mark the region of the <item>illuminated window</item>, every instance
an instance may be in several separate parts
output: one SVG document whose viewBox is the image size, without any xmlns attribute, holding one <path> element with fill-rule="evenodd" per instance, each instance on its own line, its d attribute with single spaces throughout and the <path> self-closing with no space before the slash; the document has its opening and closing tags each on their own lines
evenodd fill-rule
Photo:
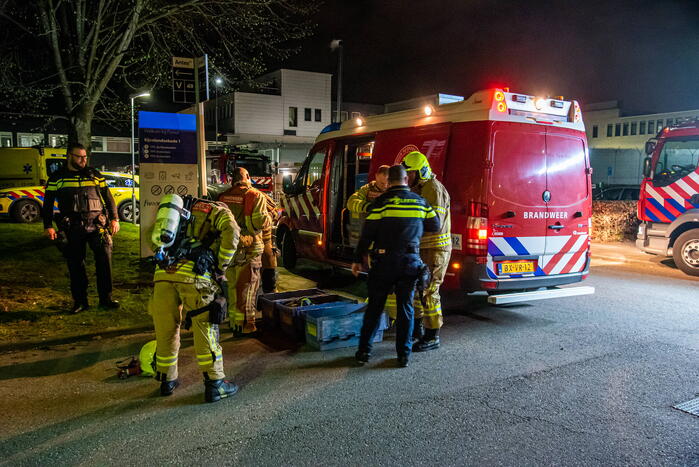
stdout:
<svg viewBox="0 0 699 467">
<path fill-rule="evenodd" d="M 18 147 L 30 147 L 39 145 L 44 146 L 44 135 L 41 133 L 17 133 Z"/>
<path fill-rule="evenodd" d="M 13 140 L 11 132 L 0 132 L 0 147 L 12 147 L 12 140 Z"/>
<path fill-rule="evenodd" d="M 298 108 L 296 107 L 289 107 L 288 122 L 288 126 L 291 127 L 297 127 L 298 125 Z"/>
</svg>

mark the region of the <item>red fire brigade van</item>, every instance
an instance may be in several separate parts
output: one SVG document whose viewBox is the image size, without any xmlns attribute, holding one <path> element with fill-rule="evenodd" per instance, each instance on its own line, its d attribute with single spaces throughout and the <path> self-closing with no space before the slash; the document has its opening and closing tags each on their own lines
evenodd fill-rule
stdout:
<svg viewBox="0 0 699 467">
<path fill-rule="evenodd" d="M 346 209 L 347 198 L 358 188 L 372 178 L 379 165 L 399 163 L 408 152 L 418 150 L 427 156 L 434 173 L 451 195 L 452 256 L 442 290 L 489 291 L 491 304 L 593 293 L 593 287 L 556 288 L 561 285 L 580 282 L 587 276 L 590 262 L 589 235 L 591 208 L 591 173 L 584 127 L 578 102 L 549 98 L 538 98 L 501 89 L 479 91 L 461 102 L 374 116 L 331 125 L 320 134 L 294 181 L 286 184 L 281 203 L 284 214 L 277 231 L 285 264 L 293 267 L 298 256 L 344 267 L 350 264 L 359 229 Z"/>
<path fill-rule="evenodd" d="M 657 136 L 646 143 L 646 158 L 638 208 L 638 218 L 643 221 L 639 228 L 636 244 L 644 252 L 666 256 L 672 256 L 677 267 L 689 275 L 699 276 L 699 121 L 694 120 L 679 123 L 671 127 L 664 128 Z"/>
</svg>

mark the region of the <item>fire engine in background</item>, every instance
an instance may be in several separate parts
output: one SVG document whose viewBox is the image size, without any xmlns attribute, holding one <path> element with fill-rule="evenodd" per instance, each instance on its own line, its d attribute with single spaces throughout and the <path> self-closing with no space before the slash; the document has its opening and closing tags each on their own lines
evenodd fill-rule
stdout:
<svg viewBox="0 0 699 467">
<path fill-rule="evenodd" d="M 657 136 L 646 143 L 646 157 L 644 167 L 644 178 L 641 184 L 641 191 L 638 207 L 638 217 L 642 222 L 639 228 L 636 244 L 638 248 L 645 252 L 665 256 L 672 256 L 677 267 L 687 274 L 699 277 L 699 175 L 698 171 L 699 153 L 699 121 L 695 119 L 664 128 Z"/>
<path fill-rule="evenodd" d="M 230 184 L 230 175 L 236 167 L 242 167 L 246 169 L 250 175 L 254 187 L 261 191 L 270 194 L 274 191 L 274 169 L 272 165 L 271 159 L 267 156 L 255 150 L 234 146 L 229 148 L 210 150 L 207 153 L 207 158 L 212 159 L 212 167 L 218 171 L 218 179 L 215 184 Z"/>
<path fill-rule="evenodd" d="M 588 276 L 590 260 L 589 233 L 591 218 L 591 175 L 585 131 L 578 102 L 554 98 L 539 98 L 503 89 L 489 89 L 478 92 L 461 102 L 374 116 L 330 125 L 320 134 L 294 181 L 285 183 L 284 194 L 280 200 L 284 214 L 278 225 L 277 235 L 285 264 L 293 268 L 298 256 L 348 268 L 357 239 L 351 232 L 356 228 L 346 209 L 347 198 L 374 174 L 380 165 L 400 163 L 405 154 L 418 149 L 428 157 L 433 172 L 450 193 L 453 251 L 442 291 L 463 292 L 488 291 L 491 304 L 594 293 L 593 287 L 556 288 L 561 285 L 579 282 Z"/>
</svg>

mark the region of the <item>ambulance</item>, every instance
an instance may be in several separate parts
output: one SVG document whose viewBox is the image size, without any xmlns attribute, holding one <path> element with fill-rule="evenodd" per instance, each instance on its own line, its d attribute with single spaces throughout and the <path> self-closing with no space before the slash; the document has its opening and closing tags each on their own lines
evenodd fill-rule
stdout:
<svg viewBox="0 0 699 467">
<path fill-rule="evenodd" d="M 277 235 L 285 265 L 292 268 L 301 257 L 341 267 L 350 265 L 359 227 L 346 208 L 347 199 L 359 187 L 373 178 L 378 166 L 398 164 L 407 153 L 418 150 L 427 156 L 434 174 L 446 186 L 451 198 L 452 254 L 442 291 L 472 292 L 487 291 L 490 303 L 497 304 L 594 293 L 593 287 L 558 287 L 580 282 L 587 277 L 590 265 L 591 174 L 585 130 L 578 102 L 558 98 L 540 98 L 503 89 L 486 89 L 458 102 L 356 119 L 328 126 L 320 134 L 295 179 L 286 183 L 280 200 L 284 215 L 278 225 Z"/>
<path fill-rule="evenodd" d="M 637 247 L 647 253 L 664 256 L 672 256 L 677 267 L 688 275 L 699 276 L 699 121 L 695 119 L 681 122 L 664 129 L 646 143 L 647 156 L 644 166 L 644 173 L 638 205 L 638 217 L 642 222 L 639 227 L 636 243 Z"/>
</svg>

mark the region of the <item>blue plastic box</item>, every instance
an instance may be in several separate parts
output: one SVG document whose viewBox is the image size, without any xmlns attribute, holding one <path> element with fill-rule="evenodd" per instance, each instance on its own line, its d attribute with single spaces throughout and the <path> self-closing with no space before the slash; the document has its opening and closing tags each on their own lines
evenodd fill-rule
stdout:
<svg viewBox="0 0 699 467">
<path fill-rule="evenodd" d="M 279 326 L 279 312 L 277 308 L 277 304 L 292 300 L 299 297 L 308 297 L 310 298 L 329 294 L 319 289 L 316 288 L 312 289 L 308 289 L 284 292 L 276 293 L 270 293 L 261 295 L 258 300 L 258 308 L 262 315 L 263 324 L 270 329 Z"/>
<path fill-rule="evenodd" d="M 309 311 L 330 308 L 338 308 L 345 309 L 349 307 L 357 305 L 357 301 L 337 295 L 324 295 L 311 298 L 314 304 L 305 306 L 290 306 L 282 302 L 278 302 L 276 307 L 279 312 L 279 322 L 282 330 L 290 336 L 300 341 L 305 340 L 306 330 L 306 315 Z"/>
<path fill-rule="evenodd" d="M 358 345 L 361 328 L 367 303 L 358 303 L 344 306 L 319 308 L 306 312 L 306 341 L 309 345 L 322 351 L 339 348 L 354 347 Z M 373 342 L 381 342 L 383 338 L 383 331 L 388 328 L 388 318 L 386 314 L 382 313 L 378 328 Z"/>
</svg>

